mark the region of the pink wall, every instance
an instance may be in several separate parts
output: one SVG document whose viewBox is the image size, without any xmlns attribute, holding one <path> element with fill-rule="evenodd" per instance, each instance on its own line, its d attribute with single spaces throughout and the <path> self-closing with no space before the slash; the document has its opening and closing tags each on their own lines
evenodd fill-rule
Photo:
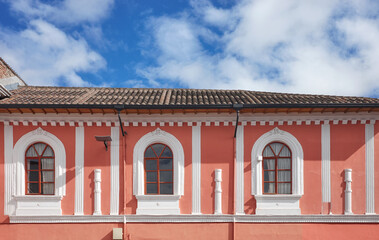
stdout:
<svg viewBox="0 0 379 240">
<path fill-rule="evenodd" d="M 321 125 L 287 125 L 261 126 L 244 126 L 244 181 L 245 187 L 244 191 L 245 213 L 254 215 L 255 209 L 255 201 L 251 193 L 251 150 L 257 139 L 265 133 L 277 127 L 292 134 L 298 139 L 302 146 L 304 154 L 304 195 L 300 200 L 302 214 L 319 214 L 321 210 Z M 331 124 L 331 164 L 332 212 L 336 214 L 343 214 L 344 206 L 344 196 L 343 169 L 348 168 L 353 168 L 353 212 L 357 214 L 364 214 L 365 207 L 365 126 L 361 124 L 335 125 Z M 214 170 L 220 168 L 223 176 L 222 187 L 223 191 L 222 198 L 223 214 L 233 214 L 234 188 L 234 138 L 233 140 L 234 126 L 201 126 L 201 149 L 202 168 L 201 195 L 202 213 L 211 215 L 214 211 Z M 102 214 L 109 214 L 110 208 L 110 150 L 106 151 L 102 142 L 96 142 L 94 135 L 110 135 L 110 127 L 85 126 L 85 145 L 84 160 L 85 164 L 84 179 L 84 213 L 91 215 L 94 209 L 93 202 L 93 171 L 97 168 L 102 169 Z M 124 205 L 126 214 L 135 214 L 137 203 L 132 191 L 133 166 L 133 154 L 134 146 L 140 138 L 158 127 L 135 127 L 131 126 L 125 128 L 128 133 L 124 139 L 120 133 L 120 213 L 124 213 Z M 66 194 L 62 202 L 63 214 L 70 215 L 74 214 L 75 191 L 75 127 L 63 126 L 40 126 L 58 137 L 64 145 L 66 150 L 66 181 L 67 179 Z M 180 200 L 181 214 L 191 214 L 192 208 L 192 128 L 185 124 L 181 128 L 176 125 L 172 127 L 166 126 L 159 128 L 172 134 L 181 142 L 185 156 L 185 178 L 184 195 Z M 14 144 L 25 134 L 37 128 L 39 126 L 21 126 L 14 126 Z M 0 125 L 0 152 L 4 152 L 4 128 Z M 0 179 L 4 180 L 4 154 L 0 154 Z M 379 126 L 378 122 L 375 126 L 375 148 L 378 149 L 379 143 Z M 4 185 L 3 182 L 0 186 L 0 205 L 4 206 Z M 379 184 L 376 184 L 376 208 L 379 209 Z M 0 222 L 6 220 L 1 210 L 0 217 Z M 375 159 L 379 159 L 379 151 L 375 151 Z M 379 171 L 375 171 L 375 177 L 379 180 Z M 126 149 L 122 144 L 125 139 Z M 124 151 L 126 155 L 126 161 L 124 161 Z"/>
<path fill-rule="evenodd" d="M 344 192 L 345 188 L 344 177 L 344 169 L 351 168 L 352 170 L 352 191 L 352 211 L 356 214 L 361 214 L 365 213 L 365 125 L 361 124 L 354 124 L 342 125 L 331 125 L 331 190 L 332 212 L 335 214 L 344 214 Z"/>
<path fill-rule="evenodd" d="M 161 239 L 170 240 L 217 239 L 221 240 L 244 239 L 277 240 L 287 239 L 296 240 L 304 239 L 321 240 L 352 239 L 359 239 L 372 240 L 376 239 L 379 234 L 379 229 L 376 224 L 339 224 L 335 223 L 331 224 L 305 223 L 294 224 L 240 223 L 236 223 L 233 228 L 233 223 L 129 223 L 125 225 L 126 233 L 124 239 L 133 240 Z M 22 240 L 27 239 L 71 240 L 82 239 L 89 239 L 112 240 L 112 228 L 124 228 L 124 224 L 110 223 L 95 223 L 91 224 L 0 224 L 0 233 L 2 239 Z"/>
</svg>

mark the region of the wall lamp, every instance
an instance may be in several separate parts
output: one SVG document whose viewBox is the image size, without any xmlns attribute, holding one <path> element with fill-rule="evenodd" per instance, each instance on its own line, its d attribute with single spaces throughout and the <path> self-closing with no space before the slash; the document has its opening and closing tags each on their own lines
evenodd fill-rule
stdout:
<svg viewBox="0 0 379 240">
<path fill-rule="evenodd" d="M 105 143 L 104 144 L 107 152 L 108 148 L 108 142 L 112 141 L 112 140 L 111 136 L 95 136 L 96 141 L 100 141 Z"/>
</svg>

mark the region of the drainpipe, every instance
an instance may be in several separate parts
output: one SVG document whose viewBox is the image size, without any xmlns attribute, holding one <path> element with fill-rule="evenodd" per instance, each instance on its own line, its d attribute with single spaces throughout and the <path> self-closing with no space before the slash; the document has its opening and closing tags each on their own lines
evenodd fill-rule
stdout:
<svg viewBox="0 0 379 240">
<path fill-rule="evenodd" d="M 123 128 L 123 124 L 121 119 L 120 112 L 126 107 L 123 105 L 114 105 L 114 108 L 117 112 L 120 128 L 122 135 L 122 143 L 118 143 L 122 146 L 119 147 L 122 148 L 122 154 L 121 158 L 123 163 L 123 191 L 122 189 L 123 195 L 123 212 L 124 216 L 123 227 L 123 239 L 126 240 L 128 237 L 126 230 L 126 204 L 127 201 L 126 196 L 127 196 L 125 191 L 126 187 L 125 188 L 126 178 L 126 137 L 127 133 Z"/>
</svg>

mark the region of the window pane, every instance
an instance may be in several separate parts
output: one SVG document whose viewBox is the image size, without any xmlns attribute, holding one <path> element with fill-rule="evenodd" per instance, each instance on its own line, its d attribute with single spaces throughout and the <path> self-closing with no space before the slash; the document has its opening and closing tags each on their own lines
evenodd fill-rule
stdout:
<svg viewBox="0 0 379 240">
<path fill-rule="evenodd" d="M 157 155 L 160 156 L 160 155 L 163 150 L 165 146 L 162 144 L 155 144 L 153 145 L 152 146 L 152 147 Z"/>
<path fill-rule="evenodd" d="M 264 193 L 275 193 L 275 183 L 264 183 Z"/>
<path fill-rule="evenodd" d="M 28 181 L 39 181 L 39 171 L 28 171 Z"/>
<path fill-rule="evenodd" d="M 263 152 L 263 157 L 273 157 L 274 155 L 272 152 L 272 151 L 269 146 L 266 146 Z"/>
<path fill-rule="evenodd" d="M 164 170 L 168 170 L 172 169 L 173 165 L 172 167 L 172 159 L 160 159 L 159 162 L 159 168 Z"/>
<path fill-rule="evenodd" d="M 155 183 L 147 183 L 146 186 L 147 187 L 146 192 L 148 194 L 157 194 L 158 192 L 157 184 Z"/>
<path fill-rule="evenodd" d="M 148 158 L 153 158 L 157 157 L 153 151 L 151 147 L 149 147 L 145 152 L 145 157 Z"/>
<path fill-rule="evenodd" d="M 275 168 L 275 159 L 264 159 L 264 170 L 274 170 Z"/>
<path fill-rule="evenodd" d="M 42 155 L 44 148 L 45 150 L 46 144 L 42 143 L 36 143 L 38 144 L 34 144 L 34 147 L 40 157 Z"/>
<path fill-rule="evenodd" d="M 290 157 L 291 155 L 291 153 L 289 149 L 287 148 L 289 147 L 284 146 L 282 150 L 281 151 L 279 156 L 284 157 Z"/>
<path fill-rule="evenodd" d="M 54 169 L 54 159 L 50 158 L 51 159 L 41 159 L 41 169 Z"/>
<path fill-rule="evenodd" d="M 172 153 L 169 147 L 166 146 L 166 147 L 163 152 L 161 156 L 162 157 L 172 157 Z"/>
<path fill-rule="evenodd" d="M 291 162 L 290 158 L 288 158 L 280 159 L 279 157 L 278 162 L 278 169 L 291 169 Z"/>
<path fill-rule="evenodd" d="M 36 152 L 37 151 L 35 151 L 33 146 L 29 147 L 29 148 L 26 153 L 26 157 L 37 157 L 38 156 Z"/>
<path fill-rule="evenodd" d="M 275 171 L 264 171 L 264 181 L 275 181 Z"/>
<path fill-rule="evenodd" d="M 172 183 L 161 183 L 160 186 L 160 194 L 173 194 L 173 187 Z"/>
<path fill-rule="evenodd" d="M 145 163 L 145 169 L 148 170 L 157 170 L 157 160 L 146 160 Z"/>
<path fill-rule="evenodd" d="M 54 182 L 54 172 L 52 171 L 42 171 L 41 174 L 41 182 Z"/>
<path fill-rule="evenodd" d="M 291 194 L 291 183 L 278 183 L 278 193 L 281 194 Z"/>
<path fill-rule="evenodd" d="M 38 160 L 36 159 L 28 159 L 27 162 L 27 170 L 37 170 L 39 169 L 38 164 Z"/>
<path fill-rule="evenodd" d="M 47 147 L 43 155 L 43 156 L 48 157 L 53 157 L 54 155 L 54 153 L 51 147 L 49 146 L 47 146 Z"/>
<path fill-rule="evenodd" d="M 42 183 L 42 189 L 41 194 L 54 194 L 54 184 L 52 183 Z"/>
<path fill-rule="evenodd" d="M 274 152 L 277 157 L 280 151 L 283 146 L 283 144 L 279 143 L 274 143 L 270 144 L 270 145 Z"/>
<path fill-rule="evenodd" d="M 278 171 L 278 181 L 282 182 L 286 182 L 291 181 L 291 171 Z"/>
<path fill-rule="evenodd" d="M 160 182 L 172 182 L 172 171 L 160 171 Z"/>
<path fill-rule="evenodd" d="M 157 182 L 157 172 L 146 172 L 146 181 L 149 182 Z"/>
<path fill-rule="evenodd" d="M 28 183 L 28 193 L 39 193 L 39 183 Z"/>
</svg>

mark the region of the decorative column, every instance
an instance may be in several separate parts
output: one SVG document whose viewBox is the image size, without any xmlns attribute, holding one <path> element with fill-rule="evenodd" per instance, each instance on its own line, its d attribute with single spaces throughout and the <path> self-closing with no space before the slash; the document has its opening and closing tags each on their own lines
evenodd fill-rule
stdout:
<svg viewBox="0 0 379 240">
<path fill-rule="evenodd" d="M 351 186 L 352 178 L 352 169 L 345 169 L 345 181 L 346 185 L 345 192 L 345 210 L 344 214 L 348 215 L 349 214 L 353 214 L 352 209 L 352 190 Z"/>
<path fill-rule="evenodd" d="M 220 169 L 216 169 L 215 172 L 215 210 L 214 214 L 222 214 L 222 198 L 221 200 L 222 194 L 221 184 L 222 178 L 222 170 Z"/>
<path fill-rule="evenodd" d="M 101 170 L 99 169 L 95 169 L 94 172 L 94 181 L 95 185 L 94 190 L 94 211 L 93 215 L 99 215 L 103 214 L 101 212 Z"/>
</svg>

